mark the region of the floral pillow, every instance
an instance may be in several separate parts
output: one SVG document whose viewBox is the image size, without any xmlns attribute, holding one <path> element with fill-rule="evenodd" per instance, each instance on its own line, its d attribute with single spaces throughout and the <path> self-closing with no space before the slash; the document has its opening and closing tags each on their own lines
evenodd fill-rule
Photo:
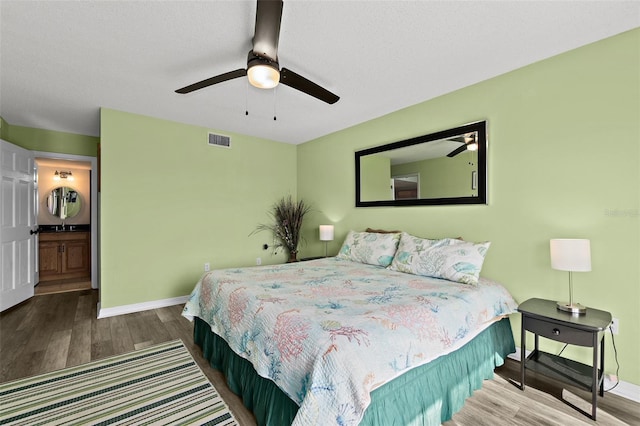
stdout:
<svg viewBox="0 0 640 426">
<path fill-rule="evenodd" d="M 451 281 L 474 285 L 478 283 L 479 276 L 490 242 L 476 243 L 455 239 L 448 238 L 437 240 L 419 238 L 403 232 L 396 254 L 388 269 L 418 275 L 447 279 Z"/>
<path fill-rule="evenodd" d="M 386 267 L 390 265 L 393 259 L 397 249 L 401 234 L 397 233 L 383 234 L 379 233 L 361 232 L 349 231 L 349 232 L 336 258 L 350 260 L 356 262 Z"/>
</svg>

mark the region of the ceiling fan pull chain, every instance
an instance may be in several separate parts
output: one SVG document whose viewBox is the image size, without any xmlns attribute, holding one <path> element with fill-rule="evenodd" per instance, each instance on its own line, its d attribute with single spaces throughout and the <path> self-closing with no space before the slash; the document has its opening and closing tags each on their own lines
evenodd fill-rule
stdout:
<svg viewBox="0 0 640 426">
<path fill-rule="evenodd" d="M 275 121 L 277 120 L 276 115 L 276 97 L 277 85 L 273 90 L 273 105 L 274 115 L 273 120 Z"/>
<path fill-rule="evenodd" d="M 247 116 L 249 115 L 248 110 L 248 81 L 246 81 L 245 84 L 245 116 Z"/>
</svg>

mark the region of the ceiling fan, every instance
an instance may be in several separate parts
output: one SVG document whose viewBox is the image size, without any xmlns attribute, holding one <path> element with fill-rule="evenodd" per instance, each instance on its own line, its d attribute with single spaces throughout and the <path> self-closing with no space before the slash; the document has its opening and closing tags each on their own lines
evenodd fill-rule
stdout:
<svg viewBox="0 0 640 426">
<path fill-rule="evenodd" d="M 314 97 L 329 104 L 333 104 L 339 100 L 338 96 L 300 75 L 286 68 L 280 69 L 277 52 L 283 4 L 283 0 L 257 0 L 257 6 L 255 28 L 253 40 L 253 48 L 248 54 L 246 69 L 242 68 L 215 76 L 176 90 L 176 93 L 185 94 L 226 81 L 237 78 L 247 76 L 250 84 L 256 87 L 266 89 L 274 88 L 281 83 Z"/>
<path fill-rule="evenodd" d="M 478 149 L 478 145 L 476 137 L 478 135 L 474 132 L 475 133 L 468 134 L 461 136 L 448 139 L 448 140 L 461 143 L 463 144 L 449 153 L 446 157 L 453 157 L 467 150 L 474 151 Z"/>
</svg>

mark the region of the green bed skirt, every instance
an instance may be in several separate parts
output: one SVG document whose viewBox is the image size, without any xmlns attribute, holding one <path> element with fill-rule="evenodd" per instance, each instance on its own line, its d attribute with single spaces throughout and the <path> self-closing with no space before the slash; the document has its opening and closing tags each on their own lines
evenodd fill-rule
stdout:
<svg viewBox="0 0 640 426">
<path fill-rule="evenodd" d="M 448 355 L 438 358 L 427 364 L 413 369 L 372 392 L 371 401 L 360 424 L 368 426 L 391 425 L 405 426 L 410 425 L 439 425 L 448 420 L 463 407 L 465 399 L 482 386 L 483 380 L 492 378 L 495 367 L 502 365 L 507 355 L 516 351 L 509 319 L 505 317 L 482 332 L 466 345 Z M 290 425 L 299 407 L 281 391 L 272 381 L 258 376 L 250 362 L 231 351 L 227 343 L 211 331 L 209 324 L 195 317 L 194 342 L 201 347 L 205 358 L 209 360 L 211 366 L 224 374 L 230 389 L 241 397 L 245 406 L 253 412 L 259 426 L 277 426 Z"/>
</svg>

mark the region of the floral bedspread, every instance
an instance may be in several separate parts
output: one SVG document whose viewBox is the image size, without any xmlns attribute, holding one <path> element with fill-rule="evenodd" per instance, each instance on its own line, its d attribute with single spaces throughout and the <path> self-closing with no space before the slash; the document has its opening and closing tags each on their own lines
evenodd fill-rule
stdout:
<svg viewBox="0 0 640 426">
<path fill-rule="evenodd" d="M 408 370 L 457 349 L 477 334 L 497 317 L 515 312 L 517 305 L 509 293 L 500 284 L 481 278 L 478 286 L 468 285 L 392 271 L 379 267 L 332 258 L 280 265 L 218 270 L 205 273 L 197 284 L 183 311 L 183 316 L 189 318 L 198 317 L 207 322 L 215 333 L 224 338 L 236 353 L 252 362 L 258 374 L 275 382 L 300 407 L 293 425 L 331 424 L 342 425 L 358 424 L 370 402 L 370 392 Z"/>
</svg>

